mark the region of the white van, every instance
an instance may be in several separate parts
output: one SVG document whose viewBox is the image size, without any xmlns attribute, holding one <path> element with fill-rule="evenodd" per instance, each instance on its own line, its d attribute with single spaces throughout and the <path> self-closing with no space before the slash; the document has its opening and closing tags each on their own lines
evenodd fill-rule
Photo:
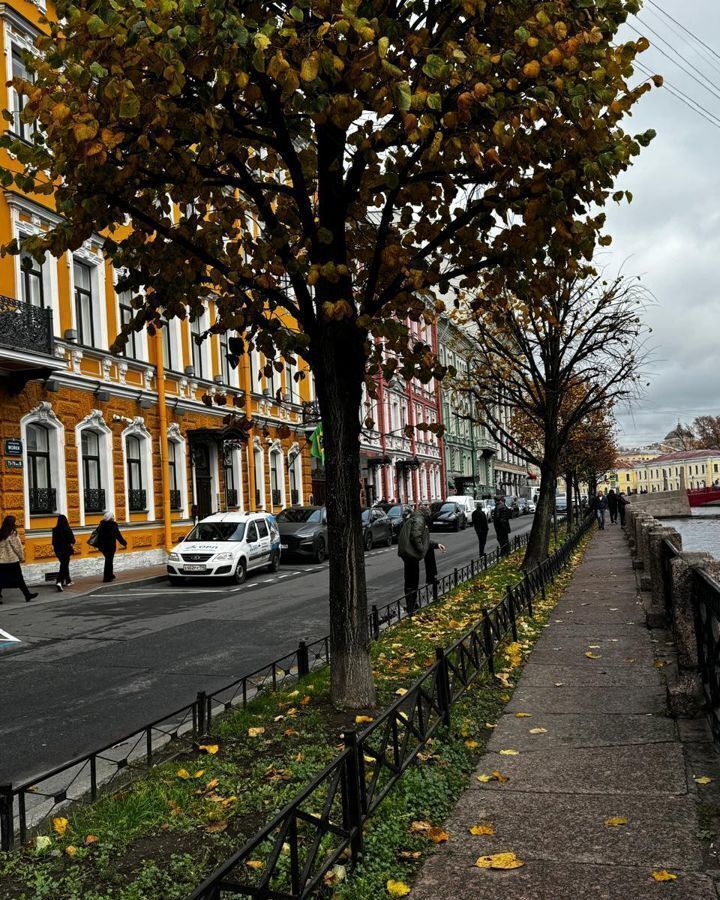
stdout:
<svg viewBox="0 0 720 900">
<path fill-rule="evenodd" d="M 168 556 L 167 569 L 168 578 L 171 584 L 182 584 L 193 578 L 214 578 L 233 579 L 238 585 L 243 583 L 248 572 L 262 568 L 275 572 L 280 566 L 280 540 L 278 528 L 273 517 L 265 513 L 248 513 L 227 512 L 212 515 L 199 522 L 181 543 L 174 547 Z"/>
<path fill-rule="evenodd" d="M 461 507 L 465 513 L 468 521 L 469 522 L 476 507 L 476 501 L 472 496 L 466 495 L 454 495 L 446 498 L 444 502 L 448 502 L 455 503 Z"/>
</svg>

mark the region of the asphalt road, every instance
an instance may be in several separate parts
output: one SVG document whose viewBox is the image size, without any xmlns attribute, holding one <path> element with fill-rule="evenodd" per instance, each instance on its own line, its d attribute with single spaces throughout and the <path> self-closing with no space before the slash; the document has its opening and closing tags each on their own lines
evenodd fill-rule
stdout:
<svg viewBox="0 0 720 900">
<path fill-rule="evenodd" d="M 277 574 L 253 574 L 244 586 L 211 585 L 174 588 L 166 584 L 126 586 L 100 594 L 72 599 L 56 593 L 33 604 L 0 609 L 0 629 L 20 641 L 7 643 L 0 632 L 0 783 L 19 782 L 118 738 L 192 701 L 199 690 L 212 691 L 297 647 L 298 639 L 313 640 L 328 633 L 327 564 L 283 564 Z M 365 554 L 369 603 L 383 604 L 402 595 L 402 569 L 395 546 Z M 478 552 L 475 533 L 471 529 L 442 536 L 448 552 L 438 555 L 440 575 L 468 562 Z M 530 516 L 513 521 L 514 535 L 530 530 Z M 497 543 L 492 535 L 486 549 L 493 550 Z"/>
</svg>

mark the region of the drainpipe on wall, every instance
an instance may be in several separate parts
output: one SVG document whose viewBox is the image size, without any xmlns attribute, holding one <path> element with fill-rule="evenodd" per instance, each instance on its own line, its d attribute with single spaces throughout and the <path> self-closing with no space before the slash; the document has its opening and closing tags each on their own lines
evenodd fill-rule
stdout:
<svg viewBox="0 0 720 900">
<path fill-rule="evenodd" d="M 164 363 L 162 342 L 159 328 L 155 328 L 153 340 L 156 360 L 156 370 L 160 432 L 161 475 L 162 479 L 162 500 L 164 535 L 164 545 L 166 552 L 170 551 L 173 545 L 170 500 L 170 485 L 167 412 L 166 403 Z"/>
<path fill-rule="evenodd" d="M 255 462 L 255 447 L 254 443 L 255 431 L 254 427 L 248 431 L 248 443 L 249 453 L 246 452 L 246 469 L 248 477 L 249 509 L 252 513 L 256 511 Z M 252 387 L 250 367 L 250 351 L 246 348 L 246 352 L 243 356 L 243 377 L 245 396 L 245 414 L 248 421 L 252 421 Z"/>
</svg>

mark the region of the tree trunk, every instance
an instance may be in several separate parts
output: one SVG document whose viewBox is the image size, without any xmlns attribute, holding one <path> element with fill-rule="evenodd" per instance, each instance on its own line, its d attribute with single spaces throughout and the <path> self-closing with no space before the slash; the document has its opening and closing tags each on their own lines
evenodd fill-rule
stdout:
<svg viewBox="0 0 720 900">
<path fill-rule="evenodd" d="M 536 510 L 523 563 L 523 569 L 529 571 L 541 563 L 548 555 L 552 523 L 556 485 L 556 472 L 554 466 L 545 462 L 540 466 L 541 476 L 541 481 Z"/>
<path fill-rule="evenodd" d="M 359 418 L 365 363 L 362 332 L 354 322 L 328 324 L 313 362 L 317 394 L 323 423 L 326 483 L 326 503 L 328 526 L 331 677 L 333 702 L 347 708 L 364 708 L 375 704 L 375 691 L 369 654 L 366 586 L 360 496 L 360 423 Z"/>
</svg>

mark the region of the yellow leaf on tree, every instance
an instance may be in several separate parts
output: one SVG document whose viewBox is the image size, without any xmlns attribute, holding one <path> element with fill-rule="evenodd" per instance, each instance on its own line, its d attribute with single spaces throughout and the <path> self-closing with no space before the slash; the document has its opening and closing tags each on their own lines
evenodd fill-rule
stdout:
<svg viewBox="0 0 720 900">
<path fill-rule="evenodd" d="M 524 861 L 518 858 L 514 852 L 508 851 L 480 857 L 475 861 L 475 866 L 479 868 L 506 870 L 515 869 L 524 865 Z"/>
<path fill-rule="evenodd" d="M 476 836 L 491 835 L 495 834 L 493 825 L 487 824 L 477 824 L 469 827 L 469 833 Z"/>
<path fill-rule="evenodd" d="M 390 879 L 386 883 L 386 889 L 390 897 L 403 897 L 410 893 L 410 887 L 403 882 Z"/>
<path fill-rule="evenodd" d="M 708 776 L 701 776 L 693 778 L 697 784 L 704 785 L 711 783 L 714 780 Z"/>
<path fill-rule="evenodd" d="M 624 817 L 618 816 L 616 817 L 610 817 L 603 822 L 606 827 L 619 827 L 628 824 L 628 819 Z"/>
<path fill-rule="evenodd" d="M 200 745 L 198 749 L 201 751 L 206 753 L 210 755 L 214 755 L 218 753 L 220 747 L 216 744 L 211 744 L 207 745 Z"/>
<path fill-rule="evenodd" d="M 677 875 L 672 873 L 665 869 L 654 871 L 650 874 L 654 881 L 659 882 L 671 881 L 677 879 Z"/>
<path fill-rule="evenodd" d="M 52 820 L 53 829 L 56 833 L 61 836 L 65 834 L 69 826 L 69 823 L 67 819 L 63 817 L 57 817 Z"/>
</svg>

